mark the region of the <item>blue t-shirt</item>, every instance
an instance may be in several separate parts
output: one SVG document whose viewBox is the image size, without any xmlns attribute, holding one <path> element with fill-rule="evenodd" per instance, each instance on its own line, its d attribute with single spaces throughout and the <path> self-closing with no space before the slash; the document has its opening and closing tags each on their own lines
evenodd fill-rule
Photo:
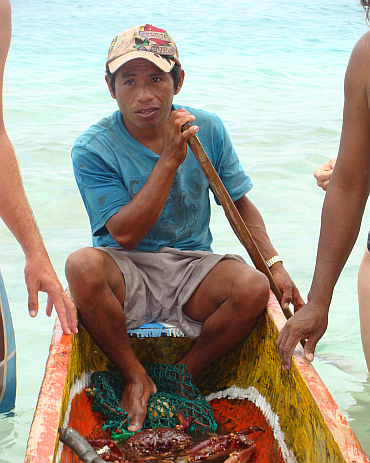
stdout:
<svg viewBox="0 0 370 463">
<path fill-rule="evenodd" d="M 119 211 L 121 207 L 128 203 L 144 185 L 158 160 L 159 156 L 135 140 L 125 128 L 120 111 L 116 111 L 112 115 L 101 120 L 89 128 L 76 139 L 72 149 L 72 160 L 75 177 L 90 220 L 93 246 L 120 246 L 109 233 L 105 225 L 109 218 Z M 135 249 L 141 251 L 155 251 L 163 247 L 171 247 L 183 250 L 200 250 L 211 251 L 212 235 L 209 227 L 210 217 L 209 183 L 188 145 L 186 159 L 177 170 L 169 196 L 160 216 L 156 223 Z M 221 120 L 217 115 L 200 110 L 177 105 L 173 105 L 173 110 L 183 107 L 196 117 L 194 124 L 199 126 L 198 138 L 219 175 L 233 201 L 239 199 L 251 189 L 253 185 L 240 163 L 228 134 Z"/>
</svg>

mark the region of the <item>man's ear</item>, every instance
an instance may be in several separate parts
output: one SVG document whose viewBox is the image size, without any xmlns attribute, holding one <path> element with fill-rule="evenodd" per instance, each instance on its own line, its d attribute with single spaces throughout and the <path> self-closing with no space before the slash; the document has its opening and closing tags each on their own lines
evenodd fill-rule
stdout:
<svg viewBox="0 0 370 463">
<path fill-rule="evenodd" d="M 174 94 L 177 95 L 180 91 L 184 82 L 185 74 L 184 70 L 181 70 L 180 79 L 178 84 L 177 89 L 176 89 Z"/>
<path fill-rule="evenodd" d="M 113 99 L 116 99 L 114 92 L 111 85 L 111 82 L 107 75 L 105 75 L 105 79 L 109 89 L 111 95 Z"/>
</svg>

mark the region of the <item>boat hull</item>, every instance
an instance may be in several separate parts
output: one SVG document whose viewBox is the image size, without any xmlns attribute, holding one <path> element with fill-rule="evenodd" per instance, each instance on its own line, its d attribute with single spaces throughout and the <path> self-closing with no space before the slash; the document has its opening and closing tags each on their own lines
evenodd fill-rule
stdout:
<svg viewBox="0 0 370 463">
<path fill-rule="evenodd" d="M 3 279 L 0 272 L 0 413 L 8 412 L 14 408 L 16 396 L 16 352 L 15 337 L 11 314 L 8 300 Z"/>
<path fill-rule="evenodd" d="M 265 315 L 251 335 L 242 343 L 226 355 L 214 363 L 195 378 L 196 384 L 211 406 L 220 432 L 227 432 L 258 424 L 266 429 L 266 433 L 251 435 L 257 445 L 253 461 L 264 462 L 278 462 L 327 463 L 332 462 L 363 463 L 369 461 L 342 413 L 313 367 L 303 356 L 302 347 L 297 347 L 290 371 L 282 371 L 276 347 L 277 334 L 286 321 L 276 300 L 272 295 Z M 91 411 L 91 406 L 84 389 L 88 385 L 91 372 L 114 368 L 82 327 L 78 335 L 62 336 L 60 326 L 56 323 L 44 380 L 41 389 L 28 443 L 25 461 L 37 463 L 75 462 L 80 461 L 59 441 L 57 429 L 61 426 L 72 426 L 85 437 L 93 438 L 102 433 L 101 428 L 103 417 Z M 142 337 L 133 332 L 131 342 L 139 361 L 173 364 L 178 362 L 194 341 L 186 338 L 173 336 Z"/>
</svg>

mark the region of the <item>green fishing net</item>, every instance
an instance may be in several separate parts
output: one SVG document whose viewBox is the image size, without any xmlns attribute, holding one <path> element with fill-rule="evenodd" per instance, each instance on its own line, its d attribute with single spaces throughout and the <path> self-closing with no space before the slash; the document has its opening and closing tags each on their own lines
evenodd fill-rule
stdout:
<svg viewBox="0 0 370 463">
<path fill-rule="evenodd" d="M 150 397 L 148 404 L 148 412 L 143 425 L 143 429 L 162 427 L 174 427 L 179 424 L 177 414 L 181 412 L 186 420 L 190 415 L 193 419 L 187 432 L 194 435 L 204 434 L 215 431 L 217 426 L 210 406 L 204 397 L 202 397 L 191 376 L 184 365 L 171 365 L 147 363 L 143 365 L 147 373 L 153 380 L 157 388 L 157 392 Z M 113 439 L 126 439 L 131 433 L 126 430 L 130 424 L 130 419 L 127 413 L 120 407 L 119 403 L 124 385 L 122 377 L 118 370 L 110 371 L 93 372 L 91 379 L 91 387 L 87 389 L 87 393 L 92 397 L 92 410 L 102 413 L 107 420 L 103 428 L 109 430 Z"/>
</svg>

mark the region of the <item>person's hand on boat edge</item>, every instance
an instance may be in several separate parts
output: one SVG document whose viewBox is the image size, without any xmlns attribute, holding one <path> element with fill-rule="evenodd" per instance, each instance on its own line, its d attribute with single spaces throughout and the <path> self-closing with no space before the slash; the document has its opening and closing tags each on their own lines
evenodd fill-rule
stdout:
<svg viewBox="0 0 370 463">
<path fill-rule="evenodd" d="M 40 253 L 36 254 L 34 258 L 27 257 L 24 271 L 26 284 L 28 292 L 28 309 L 31 317 L 36 317 L 39 309 L 38 292 L 44 292 L 48 294 L 46 309 L 47 316 L 50 317 L 54 306 L 58 315 L 61 325 L 64 334 L 78 333 L 76 311 L 73 302 L 64 290 L 53 268 L 48 255 Z"/>
<path fill-rule="evenodd" d="M 305 303 L 300 294 L 298 289 L 286 270 L 281 262 L 277 262 L 269 269 L 276 282 L 282 294 L 281 306 L 287 309 L 291 303 L 294 307 L 295 312 L 296 311 L 303 307 Z"/>
<path fill-rule="evenodd" d="M 277 342 L 277 346 L 283 370 L 289 370 L 291 366 L 291 360 L 294 350 L 301 339 L 307 340 L 304 347 L 304 355 L 307 360 L 313 361 L 315 348 L 317 343 L 325 332 L 328 324 L 328 311 L 320 309 L 319 306 L 310 300 L 306 305 L 297 311 L 286 323 L 279 335 Z"/>
</svg>

